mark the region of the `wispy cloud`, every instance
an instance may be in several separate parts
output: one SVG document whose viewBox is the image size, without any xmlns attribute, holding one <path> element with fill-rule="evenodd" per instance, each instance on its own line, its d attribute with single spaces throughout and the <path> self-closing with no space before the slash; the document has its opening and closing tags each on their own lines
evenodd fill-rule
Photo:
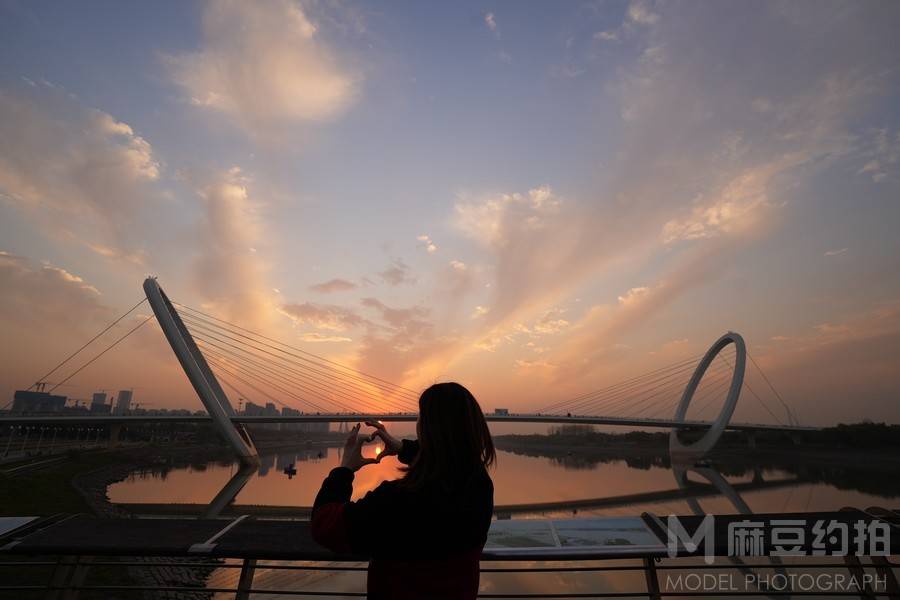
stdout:
<svg viewBox="0 0 900 600">
<path fill-rule="evenodd" d="M 421 234 L 416 238 L 422 245 L 427 253 L 431 254 L 437 251 L 438 247 L 429 236 L 425 234 Z"/>
<path fill-rule="evenodd" d="M 259 204 L 250 197 L 249 188 L 250 180 L 235 166 L 226 172 L 195 178 L 196 192 L 203 205 L 203 216 L 196 229 L 198 238 L 201 242 L 194 265 L 194 286 L 207 305 L 211 305 L 228 318 L 257 326 L 264 325 L 273 314 L 274 306 L 265 275 L 266 266 L 262 257 L 253 249 L 262 242 L 262 225 L 258 212 Z"/>
<path fill-rule="evenodd" d="M 341 332 L 368 325 L 368 321 L 351 309 L 335 305 L 316 304 L 309 302 L 284 304 L 281 308 L 281 312 L 299 325 L 306 325 L 325 330 Z"/>
<path fill-rule="evenodd" d="M 484 15 L 484 21 L 486 25 L 491 32 L 497 33 L 497 24 L 495 15 L 491 12 L 489 12 Z"/>
<path fill-rule="evenodd" d="M 316 332 L 307 332 L 300 335 L 300 339 L 303 341 L 313 343 L 334 343 L 351 342 L 352 338 L 341 336 L 327 335 Z"/>
<path fill-rule="evenodd" d="M 327 294 L 348 291 L 358 288 L 357 284 L 347 280 L 339 278 L 335 278 L 321 283 L 312 285 L 309 289 L 314 292 Z"/>
<path fill-rule="evenodd" d="M 205 4 L 203 16 L 203 47 L 197 52 L 167 57 L 173 80 L 187 92 L 192 104 L 226 114 L 242 127 L 256 135 L 276 135 L 279 125 L 331 119 L 352 104 L 358 92 L 360 76 L 343 67 L 334 50 L 321 40 L 317 26 L 310 20 L 305 7 L 289 0 L 269 0 L 265 2 L 243 2 L 239 0 L 222 0 Z"/>
<path fill-rule="evenodd" d="M 392 286 L 398 286 L 406 284 L 412 284 L 416 282 L 416 278 L 411 273 L 411 269 L 405 262 L 400 259 L 394 259 L 389 267 L 379 273 L 379 275 L 384 282 Z"/>
<path fill-rule="evenodd" d="M 112 312 L 102 301 L 100 292 L 92 284 L 63 268 L 50 264 L 36 265 L 24 257 L 14 255 L 5 251 L 0 251 L 0 285 L 5 291 L 0 297 L 0 315 L 15 315 L 19 326 L 44 331 L 62 326 L 68 328 L 79 323 L 94 324 L 109 318 Z"/>
<path fill-rule="evenodd" d="M 127 124 L 102 111 L 85 107 L 76 100 L 50 84 L 38 84 L 24 93 L 0 90 L 0 137 L 17 142 L 0 146 L 0 190 L 39 226 L 55 230 L 57 236 L 62 235 L 78 241 L 107 258 L 126 258 L 132 262 L 140 262 L 142 229 L 136 225 L 162 198 L 151 185 L 160 178 L 161 165 L 148 142 Z"/>
<path fill-rule="evenodd" d="M 655 24 L 660 20 L 660 16 L 651 9 L 649 3 L 642 0 L 632 0 L 627 9 L 627 19 L 631 22 L 641 25 L 651 25 Z"/>
<path fill-rule="evenodd" d="M 617 32 L 610 30 L 600 31 L 593 34 L 593 39 L 602 41 L 609 42 L 617 41 L 619 36 Z"/>
</svg>

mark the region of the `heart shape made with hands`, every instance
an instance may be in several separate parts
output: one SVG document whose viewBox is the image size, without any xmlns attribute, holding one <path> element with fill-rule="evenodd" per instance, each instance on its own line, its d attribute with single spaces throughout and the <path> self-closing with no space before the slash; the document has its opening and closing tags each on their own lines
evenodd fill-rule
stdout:
<svg viewBox="0 0 900 600">
<path fill-rule="evenodd" d="M 376 429 L 369 435 L 360 435 L 361 424 L 356 424 L 351 430 L 345 443 L 341 466 L 350 469 L 355 472 L 364 466 L 378 463 L 385 456 L 397 455 L 402 447 L 402 442 L 388 433 L 383 423 L 379 421 L 365 421 L 367 425 Z M 377 453 L 375 459 L 362 456 L 362 448 L 366 444 L 374 441 L 379 438 L 384 444 L 383 450 Z"/>
</svg>

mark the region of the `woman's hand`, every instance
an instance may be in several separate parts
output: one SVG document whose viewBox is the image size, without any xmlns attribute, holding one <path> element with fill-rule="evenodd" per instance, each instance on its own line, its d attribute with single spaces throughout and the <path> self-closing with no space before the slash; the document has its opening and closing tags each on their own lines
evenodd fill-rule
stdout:
<svg viewBox="0 0 900 600">
<path fill-rule="evenodd" d="M 379 437 L 384 443 L 384 449 L 379 455 L 379 459 L 385 456 L 396 455 L 399 453 L 402 447 L 402 442 L 388 433 L 383 423 L 379 421 L 366 421 L 366 425 L 376 429 L 369 437 L 369 442 Z"/>
<path fill-rule="evenodd" d="M 378 463 L 378 458 L 367 458 L 362 456 L 362 446 L 372 438 L 365 436 L 359 436 L 360 424 L 357 424 L 351 431 L 350 435 L 345 442 L 341 465 L 355 472 L 364 466 L 370 464 Z"/>
</svg>

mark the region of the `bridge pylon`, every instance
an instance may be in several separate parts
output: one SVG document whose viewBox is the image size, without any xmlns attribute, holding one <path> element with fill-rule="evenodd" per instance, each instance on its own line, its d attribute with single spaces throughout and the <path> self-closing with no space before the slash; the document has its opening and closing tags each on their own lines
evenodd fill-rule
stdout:
<svg viewBox="0 0 900 600">
<path fill-rule="evenodd" d="M 679 423 L 683 423 L 695 392 L 707 370 L 721 351 L 730 344 L 734 344 L 736 351 L 732 379 L 724 405 L 719 415 L 704 435 L 699 440 L 686 445 L 678 438 L 679 426 L 673 426 L 670 435 L 670 453 L 673 457 L 700 458 L 713 449 L 728 425 L 736 407 L 743 384 L 747 356 L 745 343 L 741 335 L 734 332 L 728 332 L 714 342 L 698 364 L 684 391 L 682 398 L 676 409 L 674 420 Z"/>
<path fill-rule="evenodd" d="M 243 425 L 233 423 L 231 417 L 235 416 L 235 412 L 225 393 L 193 338 L 172 304 L 154 277 L 149 277 L 144 281 L 143 288 L 149 303 L 165 336 L 189 380 L 210 416 L 215 428 L 231 447 L 244 464 L 259 465 L 258 452 L 248 432 Z"/>
</svg>

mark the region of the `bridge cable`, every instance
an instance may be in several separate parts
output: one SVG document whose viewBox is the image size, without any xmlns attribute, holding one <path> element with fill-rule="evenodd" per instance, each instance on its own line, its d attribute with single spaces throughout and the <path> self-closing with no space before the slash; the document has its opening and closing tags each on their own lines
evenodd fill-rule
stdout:
<svg viewBox="0 0 900 600">
<path fill-rule="evenodd" d="M 195 334 L 195 338 L 203 342 L 207 348 L 214 348 L 227 354 L 231 359 L 241 361 L 245 364 L 264 369 L 271 373 L 277 373 L 283 376 L 287 373 L 292 373 L 296 379 L 308 384 L 317 386 L 327 393 L 335 393 L 328 385 L 334 386 L 344 396 L 355 400 L 359 398 L 352 387 L 348 392 L 345 383 L 339 380 L 335 381 L 323 380 L 315 374 L 311 375 L 294 367 L 301 366 L 290 363 L 286 365 L 265 358 L 246 349 L 246 345 L 240 346 L 229 343 L 214 335 Z"/>
<path fill-rule="evenodd" d="M 540 412 L 551 412 L 561 410 L 559 408 L 568 405 L 576 404 L 594 397 L 601 396 L 606 393 L 612 392 L 631 385 L 639 385 L 644 380 L 652 377 L 660 373 L 680 367 L 689 363 L 692 359 L 683 361 L 622 381 L 616 383 L 609 386 L 573 397 L 566 400 L 560 401 L 542 408 Z"/>
<path fill-rule="evenodd" d="M 208 314 L 199 310 L 180 303 L 174 303 L 176 305 L 203 316 L 228 325 L 242 331 L 253 334 L 265 340 L 283 345 L 305 355 L 311 356 L 318 360 L 332 365 L 339 368 L 359 374 L 387 385 L 393 388 L 403 390 L 418 397 L 419 392 L 388 381 L 375 376 L 328 359 L 303 350 L 253 331 Z"/>
<path fill-rule="evenodd" d="M 691 404 L 696 405 L 700 402 L 705 401 L 695 414 L 695 419 L 699 420 L 702 413 L 716 401 L 720 393 L 729 389 L 733 376 L 733 370 L 725 365 L 723 371 L 726 375 L 719 381 L 714 384 L 709 386 L 693 399 Z M 702 381 L 698 388 L 702 388 Z M 720 361 L 719 365 L 725 362 Z"/>
<path fill-rule="evenodd" d="M 288 375 L 284 372 L 297 372 L 283 367 L 284 371 L 278 371 L 265 362 L 250 359 L 223 348 L 201 337 L 196 338 L 202 342 L 205 348 L 204 352 L 227 361 L 240 361 L 242 365 L 249 369 L 256 368 L 268 373 L 289 384 L 297 386 L 335 405 L 348 412 L 358 412 L 350 406 L 344 404 L 327 395 L 335 393 L 314 379 L 305 378 L 301 374 L 299 377 Z M 376 413 L 379 408 L 375 403 L 354 396 L 347 396 L 341 392 L 340 396 L 352 402 L 360 402 L 376 408 Z M 223 354 L 214 350 L 210 346 L 223 350 L 229 354 Z M 306 386 L 315 386 L 319 389 L 311 389 Z"/>
<path fill-rule="evenodd" d="M 119 338 L 105 349 L 75 371 L 51 388 L 48 393 L 52 393 L 56 389 L 68 381 L 91 364 L 97 360 L 121 342 L 139 329 L 150 320 L 156 317 L 152 314 L 142 321 L 136 326 Z"/>
<path fill-rule="evenodd" d="M 232 368 L 237 369 L 251 377 L 272 387 L 276 387 L 272 380 L 300 389 L 313 395 L 323 401 L 339 407 L 335 412 L 345 411 L 354 412 L 351 407 L 325 395 L 320 391 L 307 387 L 306 382 L 299 382 L 289 376 L 265 367 L 260 367 L 245 361 L 235 362 L 234 357 L 229 357 L 208 348 L 204 352 L 217 359 L 219 364 L 223 364 Z M 325 412 L 325 407 L 316 404 L 316 408 Z M 303 397 L 303 401 L 307 403 L 313 402 Z M 284 389 L 278 386 L 279 390 Z"/>
<path fill-rule="evenodd" d="M 296 406 L 291 406 L 274 396 L 256 386 L 231 370 L 232 367 L 236 370 L 251 378 L 261 381 L 261 379 L 251 371 L 249 372 L 242 367 L 230 365 L 227 367 L 222 364 L 219 359 L 212 358 L 212 363 L 215 364 L 216 368 L 226 373 L 257 391 L 283 407 L 296 408 Z M 269 382 L 269 385 L 279 391 L 293 397 L 297 400 L 312 407 L 322 413 L 328 413 L 329 411 L 315 403 L 302 397 L 295 393 Z"/>
<path fill-rule="evenodd" d="M 218 378 L 229 388 L 236 394 L 239 400 L 245 400 L 252 401 L 249 395 L 245 393 L 231 382 L 227 378 L 222 376 L 221 374 L 217 374 Z"/>
<path fill-rule="evenodd" d="M 789 424 L 799 425 L 799 421 L 794 414 L 792 409 L 785 401 L 766 375 L 762 368 L 748 351 L 747 354 L 753 364 L 760 373 L 764 380 L 775 395 L 786 411 L 789 419 Z"/>
<path fill-rule="evenodd" d="M 633 409 L 639 406 L 644 406 L 641 410 L 628 416 L 636 417 L 648 410 L 663 403 L 667 403 L 662 408 L 674 407 L 675 403 L 680 400 L 677 396 L 670 401 L 666 395 L 680 386 L 687 386 L 687 381 L 674 380 L 666 384 L 664 388 L 630 405 L 629 408 Z M 712 367 L 716 370 L 712 376 L 715 380 L 724 374 L 727 378 L 727 368 L 720 367 L 718 363 L 714 363 Z M 689 370 L 691 370 L 686 368 L 672 375 L 679 375 Z M 645 393 L 653 391 L 653 389 L 642 392 L 636 396 L 639 397 Z M 657 396 L 661 396 L 656 400 L 648 404 L 649 400 Z M 621 413 L 617 416 L 622 416 L 620 407 L 616 412 Z"/>
<path fill-rule="evenodd" d="M 194 336 L 217 348 L 243 360 L 249 360 L 248 358 L 237 354 L 238 351 L 253 357 L 272 367 L 289 370 L 307 382 L 314 382 L 321 387 L 327 385 L 323 383 L 321 377 L 329 378 L 331 384 L 343 386 L 342 391 L 350 390 L 349 394 L 356 400 L 356 393 L 360 392 L 366 395 L 371 395 L 373 391 L 362 388 L 358 385 L 345 379 L 337 378 L 330 373 L 319 371 L 301 363 L 296 362 L 249 343 L 242 342 L 220 331 L 207 334 L 208 328 L 195 325 L 189 321 L 185 321 L 193 327 L 202 329 L 204 333 L 193 332 Z M 396 408 L 399 404 L 404 411 L 415 412 L 410 401 L 404 397 L 396 400 L 392 398 L 382 398 L 383 402 Z M 286 366 L 265 358 L 247 350 L 248 347 L 270 356 L 277 360 L 289 363 L 291 367 Z M 309 375 L 296 370 L 300 368 L 306 371 L 311 371 L 314 375 Z M 221 337 L 241 343 L 239 345 L 230 343 Z M 219 343 L 223 344 L 235 350 L 223 347 Z M 384 390 L 379 390 L 384 394 Z"/>
<path fill-rule="evenodd" d="M 762 399 L 753 389 L 749 382 L 744 381 L 744 385 L 748 390 L 756 399 L 759 403 L 774 420 L 780 425 L 784 426 L 784 422 L 777 416 L 774 413 Z M 727 365 L 727 360 L 723 359 Z"/>
<path fill-rule="evenodd" d="M 195 333 L 196 339 L 201 340 L 206 344 L 224 352 L 233 359 L 242 361 L 257 368 L 264 369 L 271 373 L 275 373 L 285 377 L 285 372 L 293 373 L 295 378 L 307 384 L 319 388 L 322 393 L 334 394 L 335 390 L 328 387 L 333 384 L 341 396 L 354 402 L 359 401 L 378 406 L 374 402 L 365 400 L 355 393 L 357 390 L 369 395 L 369 391 L 355 389 L 347 384 L 339 380 L 335 382 L 324 382 L 315 375 L 309 375 L 294 368 L 271 361 L 249 351 L 244 347 L 228 343 L 215 336 L 206 337 Z M 385 398 L 384 402 L 393 408 L 397 408 L 399 401 Z M 409 405 L 401 405 L 402 411 L 414 412 Z M 304 366 L 290 363 L 294 367 L 302 367 Z M 220 342 L 231 348 L 224 347 L 216 342 Z M 245 356 L 239 352 L 250 355 Z M 350 387 L 349 393 L 346 387 Z"/>
<path fill-rule="evenodd" d="M 597 393 L 593 396 L 567 405 L 563 409 L 574 410 L 579 410 L 590 406 L 595 408 L 607 403 L 635 393 L 636 391 L 658 382 L 667 380 L 677 376 L 691 368 L 690 365 L 684 365 L 674 372 L 664 375 L 658 375 L 647 379 L 618 386 L 614 390 Z"/>
<path fill-rule="evenodd" d="M 672 409 L 682 400 L 681 395 L 674 395 L 676 396 L 663 406 L 657 409 L 657 413 Z M 648 410 L 654 406 L 657 406 L 668 399 L 664 397 L 646 406 L 632 416 L 637 416 Z M 714 381 L 723 373 L 718 373 L 710 380 Z M 728 378 L 726 374 L 722 381 L 727 381 Z"/>
<path fill-rule="evenodd" d="M 629 411 L 645 404 L 654 398 L 658 398 L 662 394 L 664 400 L 669 397 L 668 393 L 677 389 L 684 385 L 679 379 L 672 379 L 667 381 L 642 392 L 638 395 L 625 398 L 624 401 L 618 403 L 615 410 L 609 414 L 611 415 L 624 416 L 623 409 Z M 652 402 L 649 406 L 653 406 Z M 627 416 L 634 416 L 630 414 Z"/>
<path fill-rule="evenodd" d="M 662 394 L 666 394 L 671 391 L 678 388 L 678 387 L 686 385 L 686 382 L 682 382 L 679 380 L 673 380 L 667 384 L 665 388 L 660 390 L 633 404 L 628 408 L 632 409 L 636 408 L 647 403 L 649 400 Z M 645 410 L 662 402 L 667 400 L 667 396 L 663 395 L 664 396 L 655 402 L 648 405 L 637 414 L 639 414 Z M 633 413 L 631 416 L 636 416 Z M 647 391 L 654 391 L 652 389 Z"/>
<path fill-rule="evenodd" d="M 608 391 L 602 391 L 594 393 L 577 402 L 568 404 L 568 408 L 574 408 L 578 409 L 587 406 L 595 406 L 599 403 L 636 393 L 643 388 L 647 387 L 660 382 L 676 378 L 693 368 L 691 361 L 677 364 L 667 368 L 668 373 L 660 371 L 656 374 L 623 384 L 619 385 Z"/>
<path fill-rule="evenodd" d="M 626 393 L 618 395 L 578 407 L 577 410 L 593 414 L 602 413 L 608 415 L 615 415 L 620 414 L 623 408 L 629 409 L 636 405 L 640 405 L 661 394 L 666 394 L 683 385 L 679 378 L 671 378 L 659 382 L 654 385 L 637 390 L 630 390 Z"/>
<path fill-rule="evenodd" d="M 592 396 L 613 390 L 669 370 L 671 370 L 687 364 L 696 360 L 699 356 L 674 363 L 623 381 L 621 381 L 601 389 L 579 395 L 573 398 L 557 402 L 543 408 L 538 412 L 552 412 L 560 410 L 560 407 L 586 399 Z"/>
<path fill-rule="evenodd" d="M 714 390 L 708 390 L 707 392 L 697 399 L 698 401 L 708 399 L 708 401 L 703 404 L 697 412 L 695 417 L 699 418 L 702 413 L 718 399 L 720 393 L 730 388 L 730 382 L 727 377 L 726 379 L 718 384 Z"/>
<path fill-rule="evenodd" d="M 327 388 L 325 392 L 307 387 L 312 384 L 306 380 L 300 380 L 266 366 L 260 366 L 258 362 L 251 363 L 243 357 L 227 356 L 207 348 L 204 352 L 217 359 L 217 365 L 226 364 L 233 368 L 237 369 L 249 376 L 262 382 L 264 381 L 270 386 L 283 392 L 284 388 L 275 385 L 268 379 L 259 375 L 256 370 L 266 371 L 269 377 L 273 377 L 287 385 L 298 387 L 320 398 L 325 402 L 330 403 L 349 413 L 354 413 L 359 411 L 332 398 L 325 395 Z M 323 407 L 308 400 L 295 395 L 307 404 L 312 404 L 323 412 L 327 412 Z M 374 406 L 374 412 L 378 412 L 381 408 L 368 401 L 368 406 Z M 238 364 L 231 364 L 236 358 L 241 360 Z M 205 346 L 208 342 L 203 341 Z M 354 399 L 361 402 L 361 399 Z"/>
<path fill-rule="evenodd" d="M 693 365 L 684 365 L 676 371 L 665 375 L 655 377 L 642 382 L 624 387 L 604 396 L 602 395 L 595 398 L 577 403 L 568 407 L 570 411 L 589 409 L 596 410 L 605 405 L 610 405 L 625 401 L 629 398 L 633 398 L 636 393 L 644 393 L 642 389 L 649 386 L 652 388 L 655 384 L 659 385 L 662 382 L 669 381 L 691 370 Z"/>
<path fill-rule="evenodd" d="M 247 367 L 246 363 L 235 363 L 234 359 L 207 348 L 202 352 L 220 361 L 216 364 L 224 364 L 233 368 L 240 368 L 242 372 L 256 374 L 252 369 Z M 274 376 L 288 384 L 301 389 L 308 392 L 311 391 L 303 385 L 275 373 Z M 328 400 L 340 408 L 349 411 L 349 407 L 332 400 Z M 260 380 L 269 381 L 261 377 L 254 377 Z M 315 394 L 319 397 L 325 399 L 321 394 Z M 316 407 L 324 410 L 323 407 Z"/>
<path fill-rule="evenodd" d="M 25 390 L 30 390 L 37 385 L 38 382 L 42 382 L 99 338 L 116 325 L 140 306 L 148 300 L 145 296 L 136 304 L 123 314 L 116 319 L 74 352 L 67 357 Z"/>
<path fill-rule="evenodd" d="M 303 357 L 299 357 L 282 349 L 219 326 L 212 324 L 213 329 L 197 322 L 187 315 L 183 315 L 184 322 L 211 335 L 221 342 L 250 354 L 245 348 L 249 346 L 253 349 L 277 359 L 291 364 L 296 367 L 301 368 L 342 383 L 343 385 L 353 387 L 369 395 L 373 391 L 369 389 L 363 389 L 349 380 L 354 379 L 383 393 L 396 394 L 405 401 L 413 403 L 412 397 L 404 392 L 392 389 L 386 389 L 381 384 L 343 373 L 325 365 L 320 364 Z M 241 344 L 238 346 L 227 342 L 216 336 L 220 336 Z M 319 369 L 298 362 L 310 363 Z M 281 353 L 277 354 L 266 349 L 270 348 Z M 243 338 L 249 341 L 243 341 L 238 338 Z M 260 344 L 265 347 L 261 347 L 255 344 Z M 286 354 L 289 358 L 281 355 Z"/>
</svg>

